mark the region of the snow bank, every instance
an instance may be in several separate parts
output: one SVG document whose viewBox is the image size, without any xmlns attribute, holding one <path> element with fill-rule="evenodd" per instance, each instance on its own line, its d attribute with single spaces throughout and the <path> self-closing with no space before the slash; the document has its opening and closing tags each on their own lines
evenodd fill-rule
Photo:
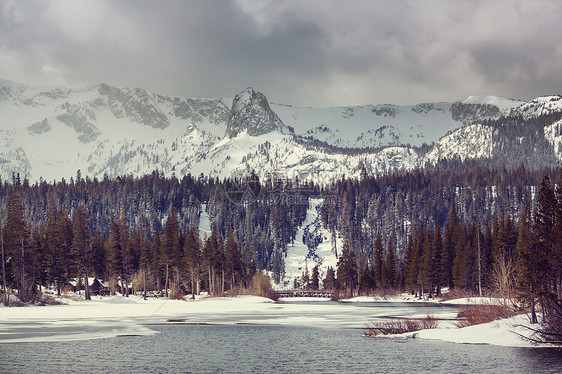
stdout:
<svg viewBox="0 0 562 374">
<path fill-rule="evenodd" d="M 146 335 L 155 333 L 149 325 L 168 323 L 203 324 L 267 324 L 332 328 L 346 328 L 365 329 L 374 319 L 399 318 L 423 318 L 429 313 L 440 320 L 440 329 L 403 334 L 403 337 L 435 339 L 458 343 L 488 344 L 529 347 L 530 343 L 519 338 L 514 332 L 529 333 L 525 328 L 514 328 L 515 324 L 528 325 L 528 318 L 521 316 L 485 324 L 459 329 L 454 326 L 455 309 L 453 305 L 433 303 L 413 303 L 401 295 L 383 300 L 367 297 L 355 298 L 348 302 L 329 302 L 324 299 L 313 298 L 309 300 L 302 298 L 285 299 L 280 304 L 258 296 L 242 296 L 226 298 L 209 298 L 190 301 L 153 298 L 144 301 L 139 295 L 126 298 L 121 296 L 97 297 L 91 301 L 82 301 L 63 299 L 64 305 L 37 307 L 0 307 L 0 343 L 17 342 L 60 341 L 112 337 L 126 335 Z M 361 306 L 360 302 L 368 303 L 375 301 L 388 301 L 388 307 L 371 305 Z M 446 302 L 450 304 L 465 304 L 467 299 Z M 469 301 L 489 303 L 489 299 L 482 300 L 478 298 Z"/>
<path fill-rule="evenodd" d="M 449 342 L 465 344 L 485 344 L 516 347 L 534 347 L 536 346 L 519 335 L 530 336 L 530 330 L 525 327 L 537 328 L 529 323 L 529 318 L 525 315 L 519 315 L 509 318 L 463 328 L 456 328 L 455 321 L 456 314 L 439 314 L 439 328 L 396 335 L 392 337 L 403 337 L 442 340 Z M 443 301 L 430 299 L 429 304 L 438 302 L 442 305 L 501 305 L 505 302 L 500 298 L 481 297 L 468 297 Z M 381 297 L 364 296 L 346 300 L 348 302 L 428 302 L 427 300 L 415 298 L 408 294 L 402 294 L 397 296 Z M 427 315 L 408 315 L 409 318 L 423 318 Z"/>
<path fill-rule="evenodd" d="M 354 303 L 363 302 L 390 302 L 388 303 L 395 302 L 426 302 L 435 303 L 441 301 L 438 299 L 421 299 L 414 296 L 410 294 L 403 293 L 398 295 L 378 296 L 360 296 L 348 299 L 340 300 L 342 302 L 356 302 Z"/>
<path fill-rule="evenodd" d="M 462 298 L 449 300 L 441 301 L 443 304 L 460 305 L 504 305 L 504 300 L 500 298 L 482 297 L 470 297 L 468 298 Z"/>
<path fill-rule="evenodd" d="M 232 298 L 205 299 L 200 301 L 189 301 L 154 298 L 145 300 L 138 296 L 124 297 L 118 296 L 96 297 L 91 301 L 80 301 L 68 299 L 60 299 L 63 305 L 36 307 L 0 307 L 0 342 L 20 342 L 57 341 L 111 337 L 123 335 L 146 335 L 156 333 L 146 325 L 162 323 L 187 317 L 193 318 L 195 323 L 204 322 L 207 316 L 217 319 L 217 315 L 233 313 L 238 315 L 246 313 L 263 311 L 265 305 L 273 302 L 265 298 L 250 296 L 243 296 Z"/>
<path fill-rule="evenodd" d="M 521 334 L 525 336 L 529 336 L 529 330 L 523 327 L 516 327 L 516 325 L 530 326 L 528 317 L 524 315 L 519 315 L 511 318 L 495 321 L 489 323 L 460 328 L 424 330 L 412 333 L 402 334 L 404 336 L 409 337 L 440 340 L 457 343 L 468 344 L 485 344 L 516 347 L 536 347 L 516 334 Z"/>
<path fill-rule="evenodd" d="M 500 298 L 484 297 L 473 297 L 445 300 L 438 298 L 429 299 L 416 297 L 408 293 L 403 293 L 398 295 L 378 296 L 360 296 L 348 299 L 340 300 L 343 302 L 411 302 L 434 303 L 439 303 L 445 305 L 504 305 L 504 300 Z"/>
<path fill-rule="evenodd" d="M 227 298 L 209 298 L 193 301 L 170 300 L 162 298 L 143 300 L 139 295 L 126 298 L 119 296 L 111 296 L 89 301 L 65 300 L 66 305 L 38 307 L 0 308 L 0 342 L 67 340 L 116 336 L 121 335 L 143 335 L 151 333 L 149 325 L 171 323 L 200 324 L 267 324 L 316 327 L 325 328 L 352 328 L 361 331 L 375 318 L 395 318 L 410 317 L 420 313 L 432 314 L 449 313 L 453 307 L 443 308 L 413 308 L 411 304 L 403 303 L 394 305 L 366 307 L 352 303 L 331 302 L 326 299 L 314 298 L 310 299 L 302 298 L 285 299 L 281 302 L 277 303 L 265 298 L 253 296 L 242 296 Z"/>
</svg>

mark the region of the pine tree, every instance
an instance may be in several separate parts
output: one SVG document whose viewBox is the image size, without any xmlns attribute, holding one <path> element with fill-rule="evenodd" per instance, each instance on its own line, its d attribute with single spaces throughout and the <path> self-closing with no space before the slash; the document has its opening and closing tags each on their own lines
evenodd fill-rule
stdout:
<svg viewBox="0 0 562 374">
<path fill-rule="evenodd" d="M 310 284 L 310 288 L 313 290 L 318 290 L 319 286 L 319 272 L 318 265 L 315 265 L 312 270 L 312 272 Z"/>
<path fill-rule="evenodd" d="M 56 235 L 56 244 L 58 247 L 58 255 L 60 255 L 61 277 L 61 284 L 64 284 L 71 277 L 74 272 L 73 265 L 72 252 L 71 250 L 73 238 L 73 233 L 72 222 L 65 210 L 60 210 L 58 216 Z"/>
<path fill-rule="evenodd" d="M 103 240 L 98 236 L 94 236 L 92 239 L 91 249 L 92 269 L 96 278 L 101 279 L 106 279 L 107 271 L 107 260 L 106 251 Z"/>
<path fill-rule="evenodd" d="M 457 246 L 458 237 L 460 236 L 460 229 L 457 215 L 454 200 L 454 196 L 451 200 L 451 202 L 443 238 L 443 246 L 440 270 L 440 281 L 442 285 L 450 288 L 454 286 L 453 281 L 453 274 L 452 270 L 456 253 L 455 250 Z"/>
<path fill-rule="evenodd" d="M 215 265 L 216 253 L 218 250 L 218 239 L 217 226 L 216 222 L 213 222 L 211 231 L 211 235 L 204 240 L 204 245 L 202 251 L 202 261 L 207 270 L 208 280 L 208 289 L 210 294 L 213 295 L 216 290 L 214 279 L 215 279 Z"/>
<path fill-rule="evenodd" d="M 469 265 L 467 261 L 469 257 L 468 253 L 470 250 L 469 242 L 466 231 L 459 225 L 456 230 L 457 236 L 455 245 L 454 249 L 453 266 L 451 270 L 453 278 L 453 287 L 464 289 L 466 285 L 465 270 Z"/>
<path fill-rule="evenodd" d="M 123 255 L 121 235 L 121 231 L 120 226 L 118 220 L 112 219 L 110 224 L 109 249 L 109 269 L 110 273 L 118 276 L 118 281 L 121 281 L 122 281 L 123 277 L 122 275 L 124 271 L 123 262 Z M 121 282 L 121 294 L 124 295 L 123 283 Z"/>
<path fill-rule="evenodd" d="M 481 253 L 482 257 L 481 261 L 482 265 L 482 282 L 485 288 L 489 288 L 491 285 L 492 272 L 493 262 L 492 249 L 493 241 L 492 228 L 489 223 L 486 227 L 482 242 L 481 243 Z"/>
<path fill-rule="evenodd" d="M 382 236 L 379 230 L 376 236 L 374 246 L 372 266 L 373 266 L 375 276 L 374 280 L 378 286 L 382 285 L 383 261 L 383 250 L 384 252 L 382 241 Z"/>
<path fill-rule="evenodd" d="M 525 207 L 522 211 L 519 221 L 518 238 L 515 250 L 518 259 L 517 276 L 519 297 L 530 305 L 531 309 L 531 323 L 537 323 L 537 318 L 535 309 L 540 280 L 538 277 L 538 266 L 532 243 L 533 243 L 531 227 L 531 217 L 530 204 L 526 203 Z"/>
<path fill-rule="evenodd" d="M 4 228 L 2 224 L 2 213 L 0 210 L 0 247 L 2 266 L 2 282 L 3 300 L 4 306 L 8 307 L 9 303 L 6 276 L 6 257 L 4 243 Z"/>
<path fill-rule="evenodd" d="M 404 268 L 405 278 L 404 280 L 406 288 L 409 292 L 415 292 L 417 285 L 417 267 L 418 265 L 415 251 L 414 248 L 418 245 L 415 242 L 414 235 L 413 233 L 409 236 L 405 252 L 404 261 Z M 376 286 L 381 287 L 380 281 Z"/>
<path fill-rule="evenodd" d="M 395 288 L 397 286 L 396 282 L 397 280 L 396 255 L 393 236 L 391 235 L 388 241 L 386 249 L 386 254 L 384 263 L 383 268 L 383 276 L 382 283 L 387 287 Z"/>
<path fill-rule="evenodd" d="M 216 265 L 217 269 L 216 276 L 217 274 L 221 294 L 224 294 L 225 290 L 225 277 L 226 267 L 225 244 L 223 236 L 219 236 L 218 239 L 217 251 L 215 253 L 215 257 L 214 261 Z"/>
<path fill-rule="evenodd" d="M 43 266 L 44 260 L 43 258 L 44 254 L 42 250 L 43 244 L 41 228 L 36 225 L 28 223 L 30 229 L 29 238 L 29 247 L 26 254 L 27 269 L 28 275 L 28 292 L 31 299 L 36 299 L 40 294 L 40 285 L 45 284 L 46 275 Z"/>
<path fill-rule="evenodd" d="M 434 273 L 434 262 L 435 260 L 433 250 L 433 242 L 430 231 L 428 226 L 424 231 L 424 243 L 422 251 L 421 268 L 421 282 L 422 286 L 421 290 L 423 295 L 423 293 L 426 287 L 428 291 L 428 297 L 433 297 Z"/>
<path fill-rule="evenodd" d="M 285 273 L 285 269 L 284 256 L 282 250 L 278 249 L 274 251 L 273 255 L 272 268 L 271 266 L 272 275 L 272 279 L 273 279 L 275 283 L 279 284 Z"/>
<path fill-rule="evenodd" d="M 541 281 L 541 290 L 545 293 L 549 293 L 556 290 L 555 278 L 553 277 L 552 260 L 554 252 L 554 228 L 556 221 L 556 199 L 548 177 L 544 176 L 539 189 L 537 200 L 537 210 L 534 218 L 533 233 L 534 245 L 537 258 L 537 271 Z"/>
<path fill-rule="evenodd" d="M 556 283 L 558 292 L 558 299 L 562 301 L 562 170 L 561 168 L 559 181 L 555 191 L 556 204 L 555 219 L 555 225 L 553 229 L 555 241 L 554 244 L 554 251 L 551 262 L 556 279 Z"/>
<path fill-rule="evenodd" d="M 359 281 L 359 295 L 367 295 L 372 290 L 376 288 L 376 284 L 373 275 L 374 273 L 368 264 L 364 268 L 362 272 L 360 272 Z"/>
<path fill-rule="evenodd" d="M 119 236 L 121 253 L 122 267 L 121 280 L 122 288 L 122 292 L 124 288 L 124 294 L 127 298 L 129 295 L 129 280 L 133 272 L 132 265 L 131 241 L 129 225 L 127 223 L 125 213 L 125 209 L 122 204 L 120 212 L 119 225 Z"/>
<path fill-rule="evenodd" d="M 72 251 L 73 257 L 76 262 L 76 266 L 83 272 L 85 291 L 85 300 L 91 300 L 89 286 L 89 269 L 91 265 L 91 236 L 88 221 L 87 211 L 85 206 L 82 202 L 77 208 L 75 212 L 73 226 L 73 232 Z"/>
<path fill-rule="evenodd" d="M 433 247 L 432 282 L 435 286 L 437 295 L 441 294 L 440 268 L 442 261 L 443 248 L 441 235 L 439 223 L 436 217 L 435 222 L 435 229 L 433 239 Z"/>
<path fill-rule="evenodd" d="M 56 284 L 57 291 L 57 295 L 60 296 L 64 278 L 64 273 L 65 269 L 63 261 L 64 255 L 62 252 L 62 246 L 59 245 L 57 232 L 58 230 L 58 218 L 59 214 L 55 206 L 53 197 L 49 195 L 48 212 L 48 218 L 46 227 L 44 240 L 45 244 L 45 265 L 47 273 L 47 280 L 49 284 Z"/>
<path fill-rule="evenodd" d="M 480 223 L 477 217 L 476 232 L 476 237 L 477 235 L 476 243 L 476 256 L 477 276 L 479 297 L 482 297 L 482 247 L 481 242 L 482 242 L 481 238 Z"/>
<path fill-rule="evenodd" d="M 159 257 L 161 252 L 161 248 L 162 244 L 160 230 L 156 229 L 152 243 L 153 244 L 149 247 L 150 253 L 150 258 L 152 259 L 150 267 L 150 273 L 154 275 L 154 283 L 153 287 L 157 290 L 161 291 L 161 273 Z"/>
<path fill-rule="evenodd" d="M 179 250 L 179 228 L 177 212 L 175 208 L 173 208 L 171 213 L 168 217 L 166 221 L 163 238 L 162 237 L 161 256 L 161 262 L 165 269 L 165 296 L 169 297 L 170 277 L 170 267 L 174 264 L 173 260 L 178 256 L 177 253 Z"/>
<path fill-rule="evenodd" d="M 4 247 L 7 255 L 7 270 L 11 277 L 10 277 L 15 283 L 18 290 L 18 296 L 23 302 L 27 301 L 26 284 L 26 277 L 28 269 L 26 269 L 27 261 L 29 255 L 28 251 L 29 247 L 29 228 L 24 219 L 20 191 L 17 186 L 13 190 L 7 217 L 3 232 Z"/>
<path fill-rule="evenodd" d="M 199 282 L 201 259 L 201 252 L 199 240 L 197 232 L 197 228 L 193 228 L 195 229 L 191 230 L 186 241 L 184 251 L 184 260 L 185 266 L 190 277 L 191 291 L 192 298 L 195 299 L 195 295 L 199 293 Z"/>
<path fill-rule="evenodd" d="M 227 271 L 229 277 L 230 285 L 230 289 L 235 289 L 237 282 L 237 278 L 241 271 L 241 255 L 237 244 L 234 237 L 234 232 L 232 228 L 229 228 L 225 245 L 225 267 Z"/>
<path fill-rule="evenodd" d="M 250 241 L 247 241 L 243 252 L 242 261 L 244 281 L 244 286 L 249 287 L 252 278 L 257 271 L 255 261 L 255 251 L 253 251 L 251 246 Z"/>
<path fill-rule="evenodd" d="M 343 245 L 341 255 L 338 262 L 337 271 L 337 279 L 339 287 L 347 290 L 350 295 L 354 295 L 357 282 L 358 275 L 357 270 L 357 265 L 354 252 L 351 248 L 349 240 L 346 240 Z"/>
<path fill-rule="evenodd" d="M 305 269 L 302 274 L 301 277 L 301 282 L 302 288 L 306 290 L 309 288 L 310 284 L 310 277 L 307 263 L 305 260 Z"/>
<path fill-rule="evenodd" d="M 109 246 L 110 258 L 110 268 L 112 273 L 118 276 L 121 290 L 121 294 L 128 297 L 129 293 L 128 283 L 131 272 L 130 240 L 131 241 L 128 224 L 125 219 L 124 208 L 122 205 L 119 220 L 112 219 L 110 226 L 110 242 Z"/>
<path fill-rule="evenodd" d="M 336 281 L 335 272 L 333 268 L 332 267 L 328 267 L 326 272 L 326 276 L 323 281 L 323 288 L 326 290 L 331 290 L 336 288 Z"/>
<path fill-rule="evenodd" d="M 140 230 L 135 230 L 133 237 L 133 248 L 135 248 L 139 255 L 139 269 L 142 273 L 143 281 L 143 296 L 146 300 L 147 290 L 147 277 L 150 270 L 151 256 L 151 252 L 148 244 L 145 237 L 144 231 L 144 227 L 142 225 Z"/>
</svg>

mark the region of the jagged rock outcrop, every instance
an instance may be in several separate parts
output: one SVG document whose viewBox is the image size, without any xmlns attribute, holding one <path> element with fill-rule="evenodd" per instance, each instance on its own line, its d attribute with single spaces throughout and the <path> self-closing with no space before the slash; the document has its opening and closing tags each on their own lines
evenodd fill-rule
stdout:
<svg viewBox="0 0 562 374">
<path fill-rule="evenodd" d="M 230 138 L 235 137 L 246 130 L 249 136 L 258 136 L 272 132 L 277 131 L 283 134 L 289 134 L 293 132 L 281 121 L 277 115 L 270 107 L 266 97 L 260 92 L 256 92 L 251 88 L 247 88 L 242 92 L 235 96 L 229 118 L 225 135 Z"/>
</svg>

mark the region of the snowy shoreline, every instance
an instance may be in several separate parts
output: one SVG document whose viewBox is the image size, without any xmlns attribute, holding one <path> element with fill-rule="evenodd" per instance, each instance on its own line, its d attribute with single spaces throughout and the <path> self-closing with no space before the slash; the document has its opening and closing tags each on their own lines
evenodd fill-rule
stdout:
<svg viewBox="0 0 562 374">
<path fill-rule="evenodd" d="M 144 300 L 136 295 L 126 298 L 121 296 L 97 297 L 91 301 L 75 301 L 68 299 L 59 299 L 65 304 L 52 306 L 0 307 L 0 343 L 60 341 L 101 338 L 129 335 L 144 335 L 157 334 L 148 326 L 159 324 L 179 323 L 192 324 L 250 324 L 303 325 L 324 328 L 349 328 L 364 329 L 375 318 L 384 318 L 385 314 L 378 316 L 369 315 L 371 308 L 362 308 L 363 303 L 384 301 L 389 303 L 389 307 L 382 309 L 394 318 L 408 317 L 412 318 L 425 317 L 423 314 L 406 314 L 417 305 L 423 306 L 424 302 L 395 297 L 383 299 L 368 297 L 355 298 L 341 302 L 318 302 L 327 300 L 296 298 L 289 298 L 277 303 L 265 298 L 253 296 L 210 298 L 193 301 L 174 300 L 161 298 Z M 521 334 L 528 333 L 524 328 L 513 328 L 515 324 L 529 326 L 529 319 L 524 315 L 460 329 L 454 326 L 454 312 L 434 313 L 440 320 L 439 328 L 393 336 L 399 338 L 437 339 L 449 342 L 471 344 L 487 344 L 517 347 L 537 347 L 531 343 L 520 338 L 514 331 Z M 470 299 L 449 300 L 441 305 L 482 303 L 486 300 Z M 431 302 L 426 305 L 437 305 Z"/>
</svg>

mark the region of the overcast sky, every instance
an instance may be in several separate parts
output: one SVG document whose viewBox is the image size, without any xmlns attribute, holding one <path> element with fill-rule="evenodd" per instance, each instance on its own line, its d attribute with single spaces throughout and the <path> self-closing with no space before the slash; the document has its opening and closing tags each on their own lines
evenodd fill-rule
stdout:
<svg viewBox="0 0 562 374">
<path fill-rule="evenodd" d="M 542 94 L 562 94 L 562 1 L 307 1 L 303 0 L 287 1 L 241 0 L 237 1 L 154 1 L 0 0 L 0 78 L 31 84 L 81 86 L 100 83 L 143 88 L 156 93 L 184 96 L 232 97 L 248 86 L 264 93 L 270 101 L 301 106 L 323 106 L 384 103 L 405 104 L 433 101 L 453 101 L 470 95 L 489 94 L 529 100 Z"/>
</svg>

